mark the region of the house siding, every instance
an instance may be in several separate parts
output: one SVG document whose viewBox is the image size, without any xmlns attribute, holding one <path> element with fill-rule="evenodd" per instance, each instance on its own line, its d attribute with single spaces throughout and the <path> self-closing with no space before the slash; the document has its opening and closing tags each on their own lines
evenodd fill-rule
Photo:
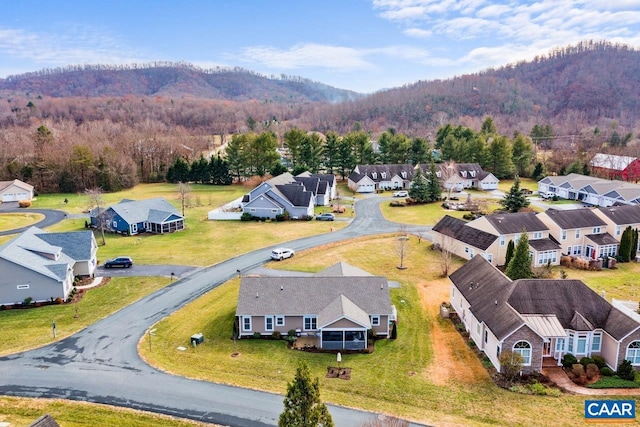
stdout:
<svg viewBox="0 0 640 427">
<path fill-rule="evenodd" d="M 4 260 L 0 258 L 0 269 L 3 273 L 0 278 L 0 287 L 1 291 L 0 304 L 9 305 L 22 302 L 25 298 L 30 297 L 35 301 L 49 301 L 58 298 L 66 299 L 71 287 L 73 280 L 70 274 L 64 283 L 60 281 L 45 276 L 26 268 Z M 30 285 L 28 289 L 17 289 L 17 285 L 26 285 Z"/>
<path fill-rule="evenodd" d="M 523 366 L 523 372 L 528 373 L 537 372 L 541 372 L 542 369 L 543 339 L 531 329 L 525 325 L 503 340 L 501 351 L 513 351 L 513 346 L 520 341 L 527 341 L 531 346 L 531 364 L 528 366 Z"/>
<path fill-rule="evenodd" d="M 602 336 L 602 343 L 600 355 L 604 358 L 608 366 L 615 371 L 617 368 L 616 359 L 618 355 L 619 344 L 617 340 L 616 340 L 607 333 L 605 331 Z M 626 348 L 623 350 L 626 351 Z"/>
</svg>

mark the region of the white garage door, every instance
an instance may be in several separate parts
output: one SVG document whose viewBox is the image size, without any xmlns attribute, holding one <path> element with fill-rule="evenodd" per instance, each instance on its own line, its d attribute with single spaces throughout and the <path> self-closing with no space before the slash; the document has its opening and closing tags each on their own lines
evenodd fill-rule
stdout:
<svg viewBox="0 0 640 427">
<path fill-rule="evenodd" d="M 24 200 L 29 200 L 28 195 L 28 193 L 7 193 L 2 195 L 2 202 L 12 202 Z"/>
</svg>

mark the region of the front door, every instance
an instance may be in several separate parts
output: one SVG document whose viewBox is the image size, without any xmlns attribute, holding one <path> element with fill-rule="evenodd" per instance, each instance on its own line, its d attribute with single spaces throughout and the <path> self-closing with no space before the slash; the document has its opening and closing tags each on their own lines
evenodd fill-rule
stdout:
<svg viewBox="0 0 640 427">
<path fill-rule="evenodd" d="M 550 341 L 548 342 L 544 342 L 543 349 L 543 357 L 547 357 L 551 356 L 551 343 Z"/>
</svg>

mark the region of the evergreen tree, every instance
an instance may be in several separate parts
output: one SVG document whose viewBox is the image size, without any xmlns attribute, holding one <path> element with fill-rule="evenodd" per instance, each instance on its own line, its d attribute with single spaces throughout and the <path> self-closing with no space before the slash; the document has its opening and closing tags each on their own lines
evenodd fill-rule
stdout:
<svg viewBox="0 0 640 427">
<path fill-rule="evenodd" d="M 525 230 L 521 234 L 517 244 L 516 243 L 514 254 L 507 267 L 506 274 L 509 278 L 513 280 L 529 278 L 533 277 L 531 266 L 531 260 L 529 252 L 528 236 Z"/>
<path fill-rule="evenodd" d="M 535 153 L 533 145 L 530 140 L 523 135 L 519 133 L 515 135 L 512 146 L 512 161 L 514 165 L 516 174 L 519 176 L 529 176 L 530 169 L 532 161 L 535 159 Z"/>
<path fill-rule="evenodd" d="M 343 180 L 352 172 L 356 165 L 356 163 L 350 139 L 344 137 L 339 139 L 337 145 L 338 147 L 336 159 L 336 166 Z"/>
<path fill-rule="evenodd" d="M 484 121 L 481 127 L 481 133 L 488 135 L 498 134 L 497 133 L 497 129 L 494 122 L 492 116 L 488 116 Z"/>
<path fill-rule="evenodd" d="M 416 201 L 418 203 L 426 203 L 431 201 L 429 195 L 429 184 L 427 179 L 422 172 L 422 168 L 418 166 L 416 171 L 413 177 L 412 184 L 409 190 L 409 197 Z"/>
<path fill-rule="evenodd" d="M 531 177 L 535 180 L 537 181 L 544 177 L 544 168 L 542 164 L 543 163 L 538 162 L 535 166 L 534 170 Z"/>
<path fill-rule="evenodd" d="M 212 156 L 209 165 L 210 174 L 211 180 L 211 184 L 216 185 L 229 185 L 232 183 L 233 179 L 230 173 L 227 162 L 218 154 L 217 158 Z"/>
<path fill-rule="evenodd" d="M 510 262 L 513 257 L 515 248 L 515 245 L 513 240 L 509 240 L 506 251 L 505 260 L 505 266 L 508 266 Z"/>
<path fill-rule="evenodd" d="M 312 381 L 309 369 L 306 364 L 301 363 L 296 372 L 294 380 L 288 384 L 287 390 L 287 394 L 284 401 L 284 410 L 280 415 L 278 423 L 278 427 L 334 427 L 332 418 L 325 404 L 320 400 L 319 381 L 317 377 Z"/>
<path fill-rule="evenodd" d="M 184 182 L 188 182 L 190 177 L 190 166 L 186 161 L 181 158 L 177 158 L 174 163 L 168 168 L 166 180 L 171 183 Z"/>
<path fill-rule="evenodd" d="M 304 169 L 313 173 L 318 173 L 322 164 L 323 148 L 323 143 L 318 133 L 312 133 L 303 140 L 300 149 L 300 162 L 297 166 L 305 167 Z"/>
<path fill-rule="evenodd" d="M 302 129 L 294 128 L 284 133 L 283 137 L 284 143 L 289 150 L 290 166 L 293 170 L 300 162 L 301 149 L 307 137 L 306 133 Z"/>
<path fill-rule="evenodd" d="M 409 156 L 409 163 L 416 165 L 423 163 L 426 163 L 432 160 L 429 142 L 424 138 L 417 137 L 412 139 L 411 144 Z"/>
<path fill-rule="evenodd" d="M 439 180 L 437 176 L 437 169 L 433 159 L 431 159 L 428 178 L 428 191 L 429 201 L 432 202 L 440 201 L 442 194 L 442 189 Z"/>
<path fill-rule="evenodd" d="M 510 141 L 505 136 L 497 136 L 490 142 L 488 150 L 489 164 L 491 172 L 499 179 L 504 179 L 513 176 L 514 167 L 512 159 L 512 147 Z"/>
<path fill-rule="evenodd" d="M 638 245 L 638 229 L 634 229 L 632 235 L 633 236 L 632 243 L 631 247 L 630 260 L 634 260 L 637 255 Z"/>
<path fill-rule="evenodd" d="M 231 141 L 227 145 L 225 150 L 227 163 L 232 175 L 239 181 L 246 177 L 247 165 L 247 147 L 249 143 L 249 138 L 248 134 L 242 134 L 238 135 L 234 135 Z"/>
<path fill-rule="evenodd" d="M 327 172 L 328 173 L 333 174 L 337 167 L 338 152 L 339 148 L 338 147 L 339 135 L 334 132 L 327 132 L 325 144 L 323 148 L 324 166 Z"/>
<path fill-rule="evenodd" d="M 632 247 L 633 242 L 634 238 L 633 234 L 633 230 L 629 225 L 623 232 L 621 237 L 619 249 L 618 254 L 621 258 L 622 262 L 629 262 L 631 257 Z"/>
<path fill-rule="evenodd" d="M 505 210 L 512 213 L 519 212 L 523 208 L 529 206 L 529 201 L 523 193 L 520 188 L 520 182 L 517 176 L 510 190 L 499 203 L 503 206 Z"/>
</svg>

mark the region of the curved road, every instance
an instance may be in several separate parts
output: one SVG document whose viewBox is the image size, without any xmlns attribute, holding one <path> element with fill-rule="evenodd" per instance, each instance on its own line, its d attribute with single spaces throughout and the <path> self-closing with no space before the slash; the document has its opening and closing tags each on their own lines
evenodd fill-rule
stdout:
<svg viewBox="0 0 640 427">
<path fill-rule="evenodd" d="M 230 259 L 208 268 L 202 269 L 148 296 L 66 339 L 35 350 L 0 358 L 0 394 L 15 396 L 58 398 L 101 403 L 138 409 L 224 425 L 244 427 L 275 426 L 282 408 L 282 395 L 194 380 L 167 374 L 147 365 L 137 354 L 137 344 L 142 335 L 156 322 L 236 275 L 238 270 L 247 271 L 268 262 L 271 248 L 265 248 Z M 356 205 L 357 215 L 349 226 L 336 232 L 304 238 L 286 244 L 297 251 L 328 243 L 366 235 L 403 231 L 425 236 L 431 227 L 404 226 L 384 220 L 379 209 L 380 197 L 359 200 Z M 373 417 L 372 413 L 336 406 L 328 406 L 337 427 L 359 426 Z"/>
<path fill-rule="evenodd" d="M 62 211 L 49 209 L 32 209 L 30 208 L 26 209 L 17 207 L 17 203 L 0 203 L 0 213 L 38 213 L 44 215 L 44 219 L 34 224 L 28 226 L 10 230 L 0 231 L 0 236 L 16 234 L 21 233 L 32 226 L 36 226 L 40 228 L 45 228 L 55 224 L 61 221 L 67 217 L 66 213 Z"/>
</svg>

